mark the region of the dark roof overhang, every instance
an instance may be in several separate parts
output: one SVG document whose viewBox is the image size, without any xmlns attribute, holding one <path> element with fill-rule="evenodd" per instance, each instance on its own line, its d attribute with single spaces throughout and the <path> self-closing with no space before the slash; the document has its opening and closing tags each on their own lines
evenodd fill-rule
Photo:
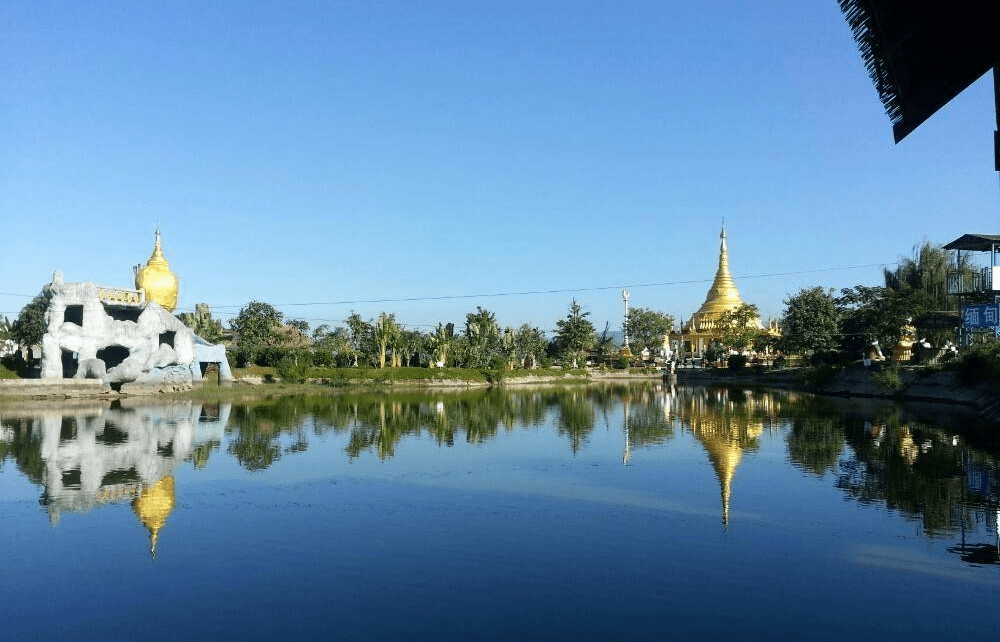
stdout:
<svg viewBox="0 0 1000 642">
<path fill-rule="evenodd" d="M 993 251 L 994 246 L 1000 245 L 1000 235 L 966 234 L 943 246 L 944 249 L 949 250 L 986 251 Z"/>
<path fill-rule="evenodd" d="M 995 0 L 952 0 L 948 2 L 931 2 L 927 0 L 838 0 L 856 41 L 862 58 L 892 124 L 895 142 L 899 142 L 925 120 L 994 66 L 1000 64 L 1000 3 Z"/>
</svg>

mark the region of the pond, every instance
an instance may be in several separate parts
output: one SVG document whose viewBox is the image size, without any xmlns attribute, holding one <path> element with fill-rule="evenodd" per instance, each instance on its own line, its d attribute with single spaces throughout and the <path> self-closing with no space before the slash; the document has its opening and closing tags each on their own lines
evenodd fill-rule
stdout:
<svg viewBox="0 0 1000 642">
<path fill-rule="evenodd" d="M 765 638 L 910 640 L 995 635 L 1000 594 L 1000 465 L 995 440 L 971 441 L 962 417 L 914 413 L 892 405 L 826 401 L 797 393 L 644 385 L 273 397 L 242 403 L 138 400 L 0 404 L 0 528 L 7 552 L 0 587 L 4 640 L 387 639 L 556 639 L 579 640 L 708 639 L 735 634 Z"/>
</svg>

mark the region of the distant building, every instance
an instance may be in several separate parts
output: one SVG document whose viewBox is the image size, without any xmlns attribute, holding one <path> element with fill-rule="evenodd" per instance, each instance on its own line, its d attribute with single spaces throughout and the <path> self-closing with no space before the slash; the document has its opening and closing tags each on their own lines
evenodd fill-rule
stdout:
<svg viewBox="0 0 1000 642">
<path fill-rule="evenodd" d="M 686 323 L 682 323 L 680 332 L 671 333 L 670 338 L 672 344 L 676 345 L 679 354 L 700 357 L 713 341 L 721 336 L 721 320 L 726 313 L 734 310 L 744 304 L 729 269 L 725 227 L 720 234 L 721 241 L 717 272 L 704 302 Z M 754 318 L 751 322 L 755 328 L 762 329 L 760 318 Z"/>
</svg>

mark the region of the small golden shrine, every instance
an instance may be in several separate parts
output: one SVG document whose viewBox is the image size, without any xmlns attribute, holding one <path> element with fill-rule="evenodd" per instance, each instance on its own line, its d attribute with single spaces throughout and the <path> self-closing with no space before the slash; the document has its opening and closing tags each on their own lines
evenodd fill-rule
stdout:
<svg viewBox="0 0 1000 642">
<path fill-rule="evenodd" d="M 146 300 L 155 302 L 171 313 L 176 307 L 178 295 L 178 279 L 170 269 L 167 261 L 163 255 L 159 230 L 156 231 L 154 250 L 145 266 L 135 266 L 135 288 L 144 291 Z"/>
<path fill-rule="evenodd" d="M 902 326 L 901 331 L 901 335 L 897 343 L 894 347 L 891 359 L 892 363 L 903 364 L 907 363 L 911 360 L 913 353 L 913 346 L 916 342 L 916 329 L 912 324 L 910 319 L 907 319 L 907 323 Z"/>
</svg>

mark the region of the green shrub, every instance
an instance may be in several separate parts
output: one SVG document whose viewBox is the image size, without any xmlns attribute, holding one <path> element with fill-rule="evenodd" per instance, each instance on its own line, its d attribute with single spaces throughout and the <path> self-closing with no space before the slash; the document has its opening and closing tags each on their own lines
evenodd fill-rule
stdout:
<svg viewBox="0 0 1000 642">
<path fill-rule="evenodd" d="M 724 351 L 720 348 L 713 346 L 706 349 L 703 353 L 703 365 L 713 365 L 719 361 L 723 357 Z"/>
<path fill-rule="evenodd" d="M 991 343 L 983 346 L 978 346 L 960 354 L 954 363 L 960 382 L 967 384 L 973 384 L 981 382 L 987 382 L 1000 383 L 1000 343 Z"/>
<path fill-rule="evenodd" d="M 831 365 L 821 365 L 804 369 L 799 376 L 804 383 L 811 387 L 821 387 L 830 381 L 838 373 L 840 369 Z"/>
<path fill-rule="evenodd" d="M 893 367 L 889 367 L 874 372 L 873 379 L 879 387 L 889 392 L 895 392 L 899 390 L 903 387 L 903 383 L 897 368 Z"/>
<path fill-rule="evenodd" d="M 741 354 L 735 354 L 729 356 L 727 360 L 727 365 L 729 369 L 733 370 L 737 370 L 741 369 L 745 367 L 748 361 L 746 356 Z"/>
<path fill-rule="evenodd" d="M 275 365 L 275 369 L 282 382 L 289 383 L 301 383 L 306 380 L 308 371 L 312 364 L 311 356 L 307 350 L 288 350 L 284 356 L 280 358 Z"/>
</svg>

